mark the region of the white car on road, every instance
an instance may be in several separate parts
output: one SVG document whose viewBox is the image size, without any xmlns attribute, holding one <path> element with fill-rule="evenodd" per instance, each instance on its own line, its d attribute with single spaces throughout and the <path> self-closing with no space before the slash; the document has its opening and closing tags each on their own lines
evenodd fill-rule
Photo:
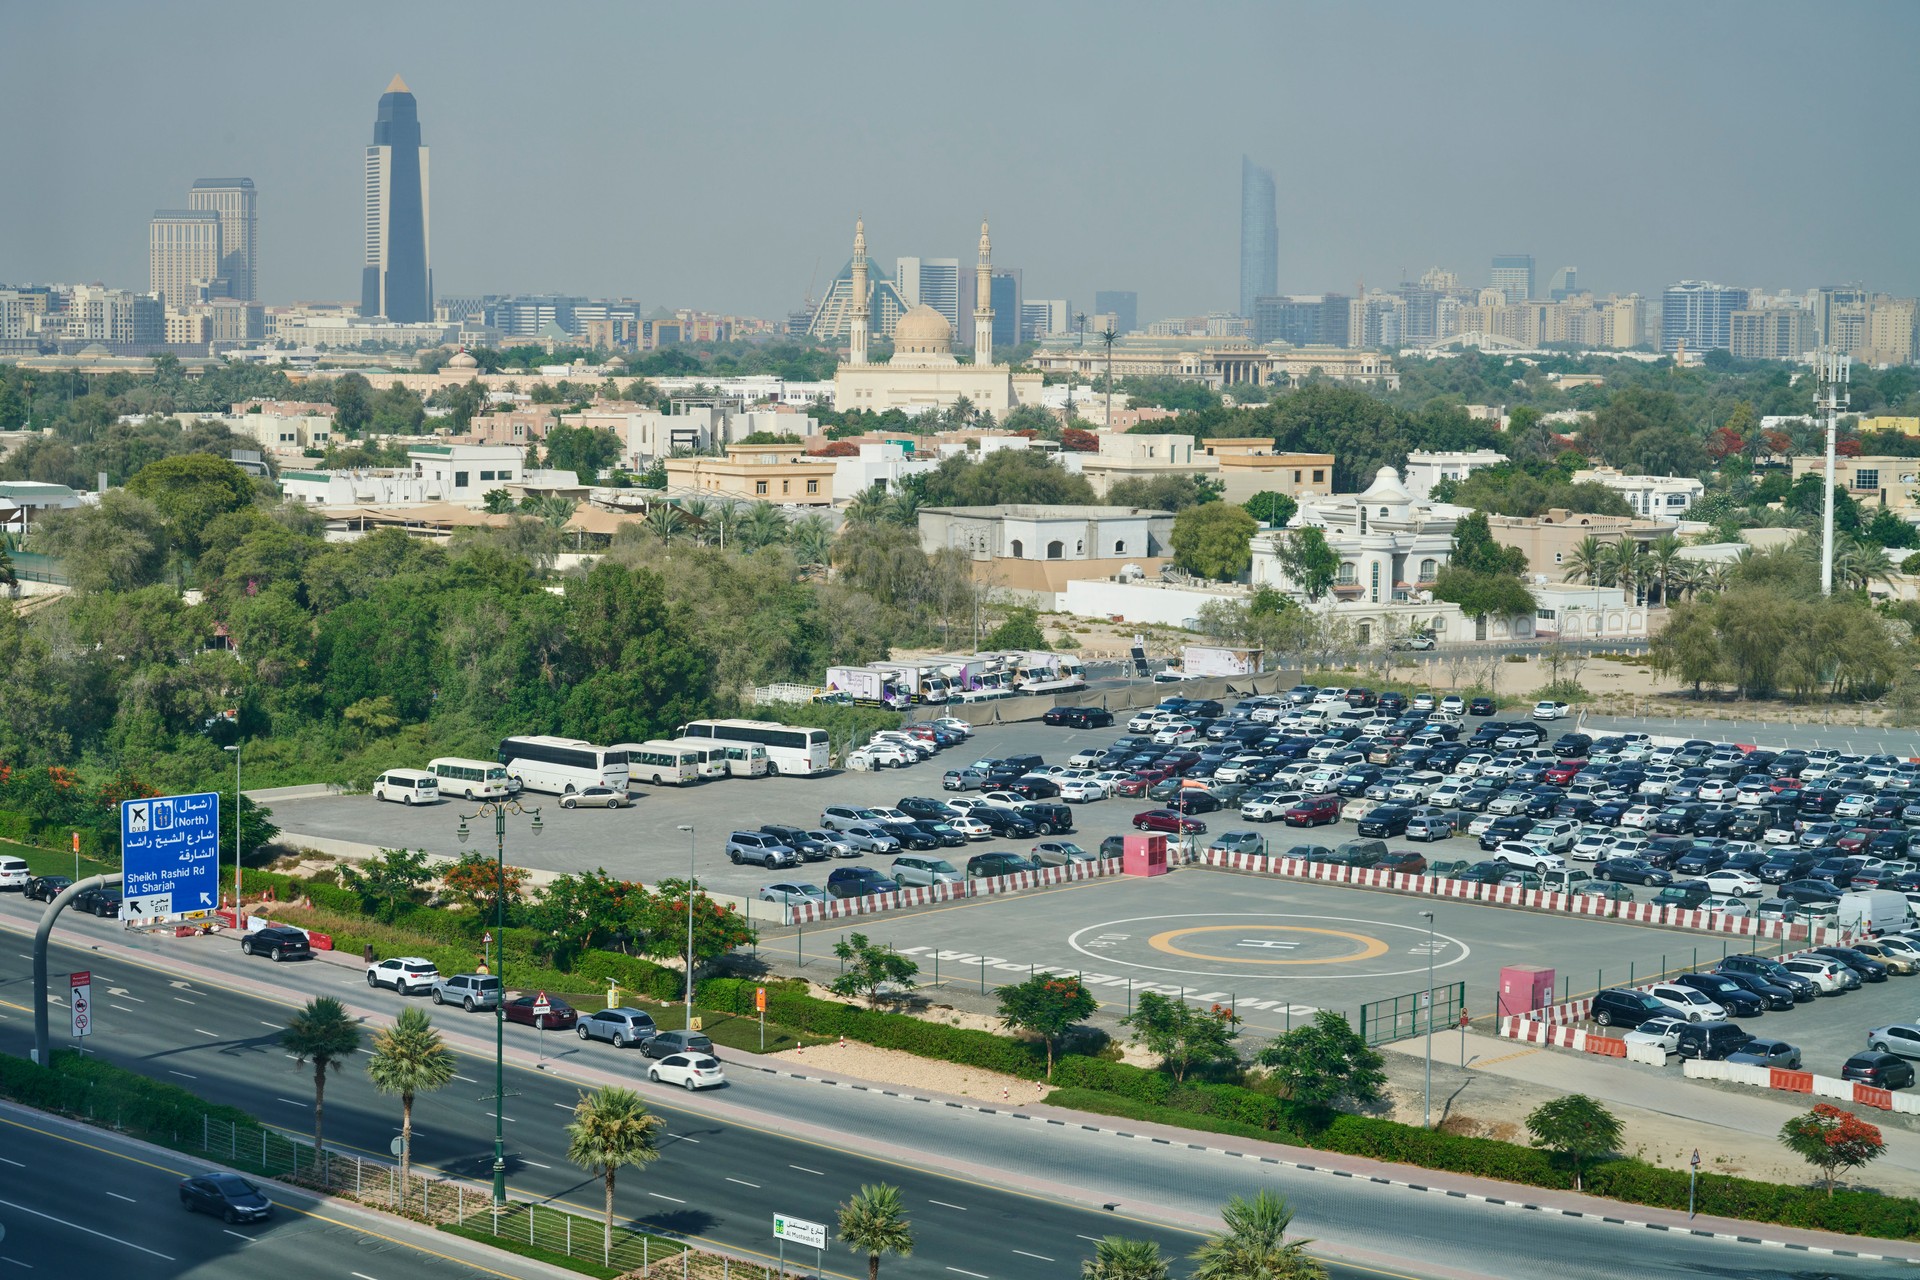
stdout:
<svg viewBox="0 0 1920 1280">
<path fill-rule="evenodd" d="M 679 1085 L 690 1091 L 724 1085 L 726 1081 L 724 1070 L 716 1059 L 705 1053 L 671 1053 L 648 1068 L 648 1078 L 654 1082 Z"/>
</svg>

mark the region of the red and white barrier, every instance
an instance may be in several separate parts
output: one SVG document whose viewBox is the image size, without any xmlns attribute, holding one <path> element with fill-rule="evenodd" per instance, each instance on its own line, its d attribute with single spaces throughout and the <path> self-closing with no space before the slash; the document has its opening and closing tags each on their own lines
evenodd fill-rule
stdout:
<svg viewBox="0 0 1920 1280">
<path fill-rule="evenodd" d="M 1881 1110 L 1920 1115 L 1920 1096 L 1896 1093 L 1887 1089 L 1808 1072 L 1718 1061 L 1685 1060 L 1681 1063 L 1683 1075 L 1688 1078 L 1722 1080 L 1770 1090 L 1799 1093 Z"/>
<path fill-rule="evenodd" d="M 1204 850 L 1199 857 L 1202 864 L 1232 870 L 1411 893 L 1566 914 L 1576 914 L 1706 932 L 1799 942 L 1810 937 L 1807 925 L 1637 902 L 1618 902 L 1593 895 L 1552 892 L 1360 868 L 1245 853 Z M 1843 931 L 1823 926 L 1812 929 L 1812 945 L 1844 945 Z"/>
<path fill-rule="evenodd" d="M 802 924 L 875 914 L 905 908 L 967 898 L 995 896 L 1016 891 L 1120 874 L 1122 864 L 1120 859 L 1105 859 L 1089 863 L 1074 863 L 1001 876 L 904 889 L 892 892 L 786 907 L 784 914 L 784 924 Z"/>
</svg>

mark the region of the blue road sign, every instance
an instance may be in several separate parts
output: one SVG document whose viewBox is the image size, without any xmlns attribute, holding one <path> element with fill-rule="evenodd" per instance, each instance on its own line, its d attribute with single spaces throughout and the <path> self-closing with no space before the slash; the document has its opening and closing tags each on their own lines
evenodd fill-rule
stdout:
<svg viewBox="0 0 1920 1280">
<path fill-rule="evenodd" d="M 211 913 L 219 904 L 220 797 L 216 792 L 129 800 L 122 802 L 123 918 L 194 917 Z"/>
</svg>

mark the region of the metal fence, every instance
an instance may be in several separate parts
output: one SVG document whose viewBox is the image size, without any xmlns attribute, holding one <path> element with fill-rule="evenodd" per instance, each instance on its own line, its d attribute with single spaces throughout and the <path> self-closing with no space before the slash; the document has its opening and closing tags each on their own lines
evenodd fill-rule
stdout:
<svg viewBox="0 0 1920 1280">
<path fill-rule="evenodd" d="M 1456 1026 L 1465 1003 L 1465 982 L 1433 987 L 1431 1017 L 1429 1022 L 1428 992 L 1424 990 L 1363 1004 L 1360 1008 L 1360 1035 L 1369 1046 L 1415 1037 L 1430 1028 L 1441 1029 Z"/>
<path fill-rule="evenodd" d="M 227 1164 L 262 1177 L 289 1181 L 432 1224 L 453 1226 L 470 1236 L 523 1244 L 554 1255 L 583 1260 L 627 1274 L 729 1280 L 738 1266 L 743 1280 L 786 1280 L 801 1273 L 694 1249 L 678 1241 L 616 1224 L 609 1237 L 604 1221 L 535 1201 L 513 1199 L 495 1213 L 490 1188 L 412 1172 L 403 1184 L 396 1164 L 328 1150 L 323 1171 L 311 1144 L 259 1126 L 228 1123 L 202 1115 L 201 1151 Z"/>
</svg>

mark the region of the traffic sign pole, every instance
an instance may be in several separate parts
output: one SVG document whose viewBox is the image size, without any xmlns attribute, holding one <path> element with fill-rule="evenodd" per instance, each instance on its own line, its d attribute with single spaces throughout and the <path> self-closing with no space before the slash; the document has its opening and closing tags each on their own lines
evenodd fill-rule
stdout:
<svg viewBox="0 0 1920 1280">
<path fill-rule="evenodd" d="M 71 1033 L 74 1038 L 86 1038 L 91 1032 L 90 971 L 76 971 L 70 974 L 70 989 Z"/>
<path fill-rule="evenodd" d="M 544 1062 L 544 1040 L 545 1022 L 551 1011 L 551 1003 L 545 991 L 539 991 L 533 1006 L 534 1019 L 538 1034 L 539 1048 L 539 1061 Z"/>
</svg>

